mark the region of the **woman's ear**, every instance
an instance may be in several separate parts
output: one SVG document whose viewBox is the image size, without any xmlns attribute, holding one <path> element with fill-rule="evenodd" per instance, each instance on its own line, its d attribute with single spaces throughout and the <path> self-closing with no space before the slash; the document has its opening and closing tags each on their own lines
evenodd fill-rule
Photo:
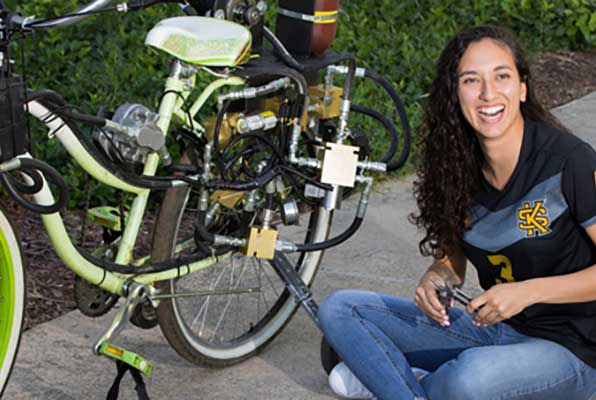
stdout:
<svg viewBox="0 0 596 400">
<path fill-rule="evenodd" d="M 526 101 L 527 97 L 527 85 L 525 80 L 524 79 L 521 83 L 520 94 L 520 100 L 522 103 Z"/>
</svg>

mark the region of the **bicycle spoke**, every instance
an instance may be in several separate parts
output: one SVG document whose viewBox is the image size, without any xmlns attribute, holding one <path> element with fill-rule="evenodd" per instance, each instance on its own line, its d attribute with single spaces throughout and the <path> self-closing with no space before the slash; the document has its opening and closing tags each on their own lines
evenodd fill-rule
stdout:
<svg viewBox="0 0 596 400">
<path fill-rule="evenodd" d="M 224 309 L 221 313 L 220 317 L 214 329 L 211 338 L 207 341 L 212 342 L 220 326 L 220 325 L 224 318 L 231 302 L 232 298 L 229 298 L 225 305 Z M 239 281 L 240 280 L 244 274 L 246 270 L 245 266 L 247 262 L 243 262 L 242 268 L 241 269 Z"/>
</svg>

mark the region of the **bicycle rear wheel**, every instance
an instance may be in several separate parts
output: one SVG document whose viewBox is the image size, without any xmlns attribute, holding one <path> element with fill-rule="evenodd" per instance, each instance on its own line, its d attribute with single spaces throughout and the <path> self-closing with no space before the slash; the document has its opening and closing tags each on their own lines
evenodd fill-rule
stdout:
<svg viewBox="0 0 596 400">
<path fill-rule="evenodd" d="M 295 312 L 297 305 L 269 261 L 247 257 L 234 250 L 230 257 L 209 268 L 178 279 L 162 283 L 159 287 L 163 292 L 174 296 L 187 293 L 188 297 L 175 297 L 161 301 L 158 312 L 161 329 L 170 344 L 181 356 L 195 364 L 219 367 L 230 365 L 250 357 L 264 347 L 279 333 Z M 193 240 L 192 224 L 197 216 L 188 206 L 189 189 L 177 188 L 169 190 L 163 202 L 155 228 L 152 258 L 157 262 L 173 256 L 176 245 Z M 280 238 L 296 241 L 316 242 L 325 240 L 329 230 L 331 213 L 323 209 L 301 215 L 301 228 L 278 226 Z M 322 257 L 322 252 L 287 256 L 308 286 L 312 283 Z M 199 291 L 219 291 L 222 293 L 202 296 L 190 295 Z M 234 215 L 221 216 L 225 224 L 230 222 Z M 230 290 L 241 291 L 248 289 L 254 291 L 231 294 Z M 239 225 L 246 224 L 240 220 Z"/>
<path fill-rule="evenodd" d="M 25 275 L 23 255 L 15 229 L 4 208 L 0 206 L 0 396 L 1 398 L 11 372 L 21 338 L 25 301 Z"/>
</svg>

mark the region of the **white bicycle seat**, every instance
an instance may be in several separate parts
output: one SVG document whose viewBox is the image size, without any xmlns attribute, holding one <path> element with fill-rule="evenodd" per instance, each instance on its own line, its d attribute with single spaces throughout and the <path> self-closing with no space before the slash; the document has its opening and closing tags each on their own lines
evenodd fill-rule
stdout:
<svg viewBox="0 0 596 400">
<path fill-rule="evenodd" d="M 243 26 L 229 21 L 204 17 L 181 17 L 169 18 L 161 21 L 149 31 L 145 40 L 145 44 L 159 49 L 183 61 L 194 64 L 217 67 L 230 67 L 238 65 L 247 60 L 251 50 L 252 36 L 250 30 Z"/>
</svg>

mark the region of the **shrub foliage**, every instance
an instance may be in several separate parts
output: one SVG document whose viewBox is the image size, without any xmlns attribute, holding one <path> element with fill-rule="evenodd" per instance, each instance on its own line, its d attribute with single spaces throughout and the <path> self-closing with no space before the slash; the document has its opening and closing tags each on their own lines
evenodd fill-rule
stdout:
<svg viewBox="0 0 596 400">
<path fill-rule="evenodd" d="M 431 82 L 435 60 L 447 40 L 462 27 L 485 23 L 503 24 L 517 32 L 531 54 L 544 50 L 575 49 L 596 44 L 596 0 L 479 0 L 471 2 L 456 0 L 343 0 L 335 50 L 355 53 L 361 66 L 376 70 L 389 78 L 403 97 L 414 127 L 419 123 L 421 105 Z M 104 107 L 111 109 L 122 103 L 141 103 L 155 109 L 169 66 L 168 58 L 145 47 L 143 43 L 146 32 L 160 19 L 181 14 L 175 5 L 162 5 L 138 13 L 98 15 L 76 25 L 34 34 L 24 41 L 23 59 L 17 55 L 17 64 L 25 64 L 29 86 L 35 88 L 50 88 L 62 93 L 69 102 L 88 112 L 96 112 Z M 67 174 L 72 197 L 71 206 L 81 205 L 84 198 L 83 173 L 77 170 L 72 162 L 64 163 L 64 155 L 59 143 L 37 134 L 35 151 Z M 7 5 L 25 15 L 48 17 L 60 15 L 75 9 L 80 2 L 73 0 L 8 0 Z M 355 102 L 388 112 L 391 108 L 389 97 L 379 102 L 378 89 L 368 84 L 358 84 L 355 94 Z M 380 153 L 387 143 L 381 134 L 374 134 L 372 140 L 375 153 Z M 368 121 L 355 120 L 370 132 L 379 128 Z M 269 22 L 274 23 L 275 1 L 270 0 Z M 111 192 L 99 190 L 94 195 L 104 199 L 111 196 Z"/>
</svg>

